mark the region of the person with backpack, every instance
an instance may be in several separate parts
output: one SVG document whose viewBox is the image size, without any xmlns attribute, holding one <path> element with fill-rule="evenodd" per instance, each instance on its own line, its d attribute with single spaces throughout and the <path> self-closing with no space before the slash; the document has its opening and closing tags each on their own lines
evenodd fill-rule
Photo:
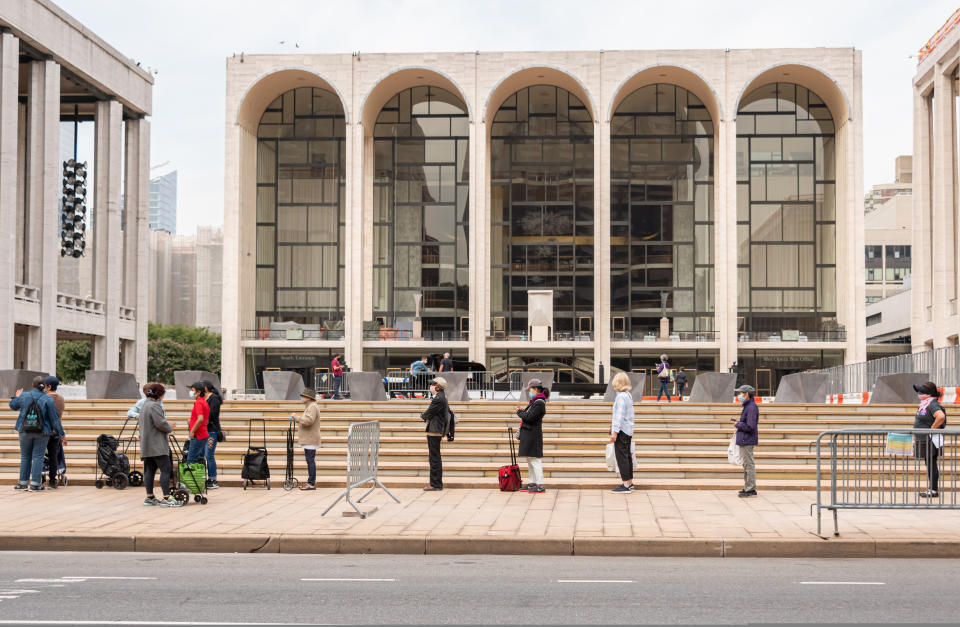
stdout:
<svg viewBox="0 0 960 627">
<path fill-rule="evenodd" d="M 549 397 L 549 390 L 544 387 L 542 381 L 536 377 L 528 380 L 527 393 L 529 401 L 527 406 L 518 405 L 515 410 L 522 422 L 518 434 L 519 442 L 518 455 L 527 459 L 530 482 L 523 490 L 533 494 L 545 492 L 545 483 L 542 466 L 543 446 L 542 422 L 546 414 L 546 402 Z"/>
<path fill-rule="evenodd" d="M 138 425 L 140 436 L 140 454 L 144 469 L 144 484 L 146 492 L 144 506 L 181 507 L 182 504 L 171 497 L 172 460 L 168 437 L 176 427 L 175 423 L 167 422 L 162 402 L 166 389 L 160 382 L 145 385 L 145 400 L 138 415 Z M 154 494 L 154 480 L 158 470 L 160 474 L 160 485 L 163 495 L 163 499 L 157 499 Z"/>
<path fill-rule="evenodd" d="M 220 411 L 222 400 L 219 390 L 208 381 L 202 381 L 206 395 L 205 399 L 209 408 L 209 418 L 207 427 L 208 435 L 204 456 L 206 461 L 208 478 L 207 483 L 207 490 L 220 488 L 217 479 L 217 468 L 215 454 L 217 444 L 225 439 L 222 434 L 220 422 Z"/>
<path fill-rule="evenodd" d="M 423 491 L 438 491 L 443 489 L 442 472 L 441 443 L 442 438 L 450 435 L 451 415 L 445 393 L 447 383 L 445 379 L 438 376 L 430 383 L 431 401 L 427 409 L 421 414 L 421 418 L 426 424 L 425 430 L 428 446 L 430 473 L 430 483 Z"/>
<path fill-rule="evenodd" d="M 675 376 L 676 393 L 679 401 L 683 401 L 683 394 L 685 390 L 687 383 L 687 374 L 681 366 Z"/>
<path fill-rule="evenodd" d="M 210 408 L 205 398 L 206 394 L 205 385 L 201 382 L 196 382 L 190 386 L 190 393 L 195 399 L 188 425 L 189 431 L 189 441 L 186 463 L 194 463 L 204 457 L 209 434 L 207 429 L 210 413 Z"/>
<path fill-rule="evenodd" d="M 43 469 L 44 456 L 49 438 L 54 435 L 61 437 L 65 436 L 53 399 L 44 392 L 44 377 L 33 378 L 31 390 L 25 392 L 19 388 L 9 403 L 10 410 L 20 410 L 14 428 L 18 432 L 21 456 L 19 478 L 14 490 L 28 490 L 32 492 L 45 490 L 41 480 Z"/>
<path fill-rule="evenodd" d="M 669 387 L 670 379 L 671 375 L 670 370 L 670 366 L 667 360 L 667 354 L 660 355 L 660 361 L 655 367 L 655 371 L 660 383 L 659 391 L 657 397 L 657 401 L 659 402 L 662 395 L 666 395 L 667 401 L 671 402 Z"/>
</svg>

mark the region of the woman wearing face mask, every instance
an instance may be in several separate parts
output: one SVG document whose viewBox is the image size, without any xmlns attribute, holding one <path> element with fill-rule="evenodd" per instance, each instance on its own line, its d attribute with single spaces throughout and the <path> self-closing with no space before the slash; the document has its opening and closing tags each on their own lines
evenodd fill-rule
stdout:
<svg viewBox="0 0 960 627">
<path fill-rule="evenodd" d="M 730 419 L 736 422 L 736 443 L 741 449 L 743 456 L 744 479 L 745 485 L 738 495 L 742 498 L 756 496 L 756 475 L 754 459 L 754 448 L 758 443 L 758 427 L 759 411 L 754 399 L 756 390 L 750 385 L 742 385 L 736 389 L 737 399 L 742 405 L 742 409 L 740 419 Z"/>
<path fill-rule="evenodd" d="M 945 429 L 947 424 L 945 410 L 939 402 L 941 395 L 939 390 L 934 382 L 929 381 L 920 386 L 913 386 L 918 395 L 920 403 L 913 425 L 915 429 Z M 928 489 L 919 494 L 924 498 L 938 498 L 939 476 L 938 459 L 943 443 L 943 436 L 936 435 L 916 434 L 915 439 L 915 458 L 924 458 L 928 477 Z"/>
<path fill-rule="evenodd" d="M 195 401 L 189 421 L 189 445 L 187 455 L 187 463 L 194 463 L 204 458 L 209 435 L 207 427 L 210 414 L 210 407 L 205 399 L 206 393 L 203 382 L 196 382 L 190 387 L 190 392 Z"/>
<path fill-rule="evenodd" d="M 516 412 L 522 421 L 519 433 L 519 440 L 518 455 L 527 459 L 530 482 L 524 489 L 531 493 L 545 493 L 545 483 L 542 466 L 543 448 L 542 422 L 546 413 L 546 402 L 549 397 L 549 391 L 544 386 L 540 379 L 534 378 L 529 380 L 527 388 L 528 406 L 517 405 Z"/>
<path fill-rule="evenodd" d="M 431 403 L 421 415 L 422 420 L 426 422 L 426 434 L 429 454 L 430 474 L 430 483 L 423 491 L 438 491 L 443 489 L 442 474 L 442 464 L 440 448 L 442 438 L 449 433 L 450 423 L 450 413 L 448 404 L 445 396 L 446 380 L 441 377 L 437 377 L 430 383 Z"/>
</svg>

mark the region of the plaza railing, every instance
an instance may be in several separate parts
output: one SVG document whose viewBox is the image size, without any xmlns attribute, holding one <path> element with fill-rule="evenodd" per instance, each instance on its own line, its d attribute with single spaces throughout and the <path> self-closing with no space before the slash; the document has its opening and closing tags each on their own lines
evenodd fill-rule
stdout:
<svg viewBox="0 0 960 627">
<path fill-rule="evenodd" d="M 842 365 L 815 371 L 827 375 L 827 394 L 841 394 L 867 392 L 871 391 L 878 378 L 886 375 L 906 373 L 922 373 L 941 387 L 960 387 L 960 346 L 949 346 L 911 354 L 903 354 L 852 364 Z"/>
<path fill-rule="evenodd" d="M 810 446 L 816 446 L 817 482 L 817 499 L 815 504 L 817 516 L 817 534 L 821 535 L 821 515 L 823 510 L 833 511 L 834 535 L 839 535 L 838 510 L 843 509 L 917 509 L 936 510 L 959 509 L 958 485 L 960 430 L 931 429 L 846 429 L 822 432 Z M 935 469 L 938 489 L 935 495 L 930 491 Z M 824 474 L 828 483 L 824 502 Z"/>
<path fill-rule="evenodd" d="M 326 515 L 341 499 L 345 499 L 348 504 L 358 513 L 361 518 L 366 518 L 366 513 L 357 506 L 379 486 L 384 491 L 399 504 L 400 500 L 387 489 L 378 478 L 379 449 L 380 445 L 380 426 L 378 421 L 363 422 L 351 423 L 348 430 L 347 443 L 346 482 L 345 490 L 323 512 L 321 516 Z M 370 488 L 355 502 L 351 498 L 350 491 L 366 484 L 371 484 Z"/>
<path fill-rule="evenodd" d="M 327 329 L 297 328 L 281 329 L 260 328 L 256 329 L 246 329 L 241 331 L 241 339 L 246 340 L 283 341 L 342 341 L 345 337 L 343 329 Z"/>
</svg>

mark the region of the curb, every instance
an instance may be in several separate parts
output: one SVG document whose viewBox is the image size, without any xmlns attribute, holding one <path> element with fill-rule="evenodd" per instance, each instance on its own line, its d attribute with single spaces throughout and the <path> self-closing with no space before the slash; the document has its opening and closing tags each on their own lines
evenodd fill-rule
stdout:
<svg viewBox="0 0 960 627">
<path fill-rule="evenodd" d="M 913 539 L 812 539 L 687 538 L 531 537 L 393 535 L 352 536 L 348 535 L 262 534 L 214 534 L 187 536 L 176 534 L 111 535 L 18 533 L 0 535 L 0 551 L 149 552 L 178 553 L 358 554 L 455 555 L 499 555 L 757 558 L 960 558 L 960 541 Z"/>
</svg>

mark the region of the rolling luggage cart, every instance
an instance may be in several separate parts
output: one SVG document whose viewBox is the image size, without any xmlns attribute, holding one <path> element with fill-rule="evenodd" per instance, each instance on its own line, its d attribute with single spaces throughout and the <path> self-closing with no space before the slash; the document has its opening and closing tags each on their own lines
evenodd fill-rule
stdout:
<svg viewBox="0 0 960 627">
<path fill-rule="evenodd" d="M 178 441 L 174 435 L 170 434 L 169 438 L 171 445 L 171 456 L 176 459 L 175 470 L 171 478 L 172 486 L 171 496 L 183 505 L 188 505 L 191 493 L 195 502 L 205 505 L 208 501 L 206 483 L 206 467 L 204 459 L 194 463 L 187 463 L 185 455 Z"/>
<path fill-rule="evenodd" d="M 252 487 L 256 481 L 263 481 L 266 489 L 270 490 L 270 474 L 268 462 L 268 454 L 266 440 L 265 419 L 259 419 L 251 418 L 248 427 L 248 450 L 242 457 L 242 468 L 241 475 L 243 482 L 243 488 Z M 252 447 L 252 434 L 254 422 L 261 422 L 263 431 L 263 447 Z"/>
<path fill-rule="evenodd" d="M 299 482 L 294 476 L 294 443 L 296 427 L 296 422 L 291 418 L 286 435 L 286 470 L 285 479 L 282 486 L 284 490 L 289 491 L 298 487 Z"/>
</svg>

